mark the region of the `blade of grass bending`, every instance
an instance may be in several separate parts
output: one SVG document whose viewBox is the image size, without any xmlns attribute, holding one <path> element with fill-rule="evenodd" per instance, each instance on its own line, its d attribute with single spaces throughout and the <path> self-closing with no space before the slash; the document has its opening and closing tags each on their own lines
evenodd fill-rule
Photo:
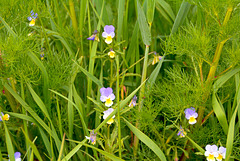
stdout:
<svg viewBox="0 0 240 161">
<path fill-rule="evenodd" d="M 84 143 L 88 140 L 86 139 L 85 138 L 80 145 L 80 143 L 71 151 L 61 160 L 64 161 L 68 161 L 73 155 L 79 151 L 79 149 L 84 145 L 82 143 Z"/>
<path fill-rule="evenodd" d="M 56 161 L 60 161 L 62 156 L 63 150 L 65 139 L 65 132 L 62 140 L 61 148 L 59 154 L 58 160 Z"/>
<path fill-rule="evenodd" d="M 49 90 L 48 92 L 49 84 L 49 80 L 47 71 L 43 64 L 37 56 L 32 52 L 27 52 L 28 55 L 32 60 L 39 68 L 41 70 L 44 83 L 43 90 L 44 99 L 45 103 L 47 106 L 49 111 L 48 111 L 51 115 L 50 101 Z"/>
<path fill-rule="evenodd" d="M 232 153 L 234 138 L 235 125 L 236 121 L 235 123 L 237 111 L 239 110 L 240 101 L 238 101 L 238 104 L 235 109 L 230 121 L 229 126 L 227 138 L 226 147 L 226 161 L 231 160 L 233 159 L 230 159 L 230 156 Z"/>
<path fill-rule="evenodd" d="M 17 35 L 11 28 L 4 20 L 0 15 L 0 19 L 8 31 L 13 37 L 17 38 L 18 36 Z"/>
<path fill-rule="evenodd" d="M 92 74 L 86 70 L 78 64 L 75 62 L 83 73 L 91 80 L 95 83 L 100 87 L 103 87 L 103 85 L 100 80 L 99 80 Z"/>
<path fill-rule="evenodd" d="M 226 73 L 216 80 L 214 84 L 213 85 L 213 91 L 216 92 L 217 92 L 217 91 L 221 86 L 222 88 L 222 85 L 226 83 L 230 78 L 239 72 L 240 72 L 240 67 L 238 67 Z"/>
<path fill-rule="evenodd" d="M 27 140 L 29 143 L 35 155 L 38 159 L 39 161 L 43 161 L 39 152 L 37 148 L 34 143 L 30 140 L 28 136 L 24 131 L 23 128 L 22 130 L 24 134 L 27 139 Z"/>
<path fill-rule="evenodd" d="M 50 121 L 51 121 L 50 116 L 48 112 L 46 107 L 40 98 L 35 92 L 32 88 L 30 84 L 28 82 L 27 84 L 28 88 L 34 100 L 42 111 L 47 117 L 49 120 Z"/>
<path fill-rule="evenodd" d="M 219 122 L 222 127 L 225 134 L 227 135 L 228 131 L 228 125 L 227 120 L 223 106 L 220 101 L 219 102 L 216 96 L 216 93 L 213 93 L 212 98 L 212 104 L 214 112 L 216 115 Z"/>
<path fill-rule="evenodd" d="M 112 159 L 114 161 L 124 161 L 124 160 L 118 157 L 117 157 L 114 155 L 102 150 L 90 145 L 83 143 L 78 143 L 81 144 L 87 147 L 92 148 L 92 149 L 97 151 L 103 155 L 109 158 L 110 159 Z"/>
<path fill-rule="evenodd" d="M 184 1 L 186 0 L 183 0 L 177 15 L 172 28 L 171 33 L 170 35 L 174 34 L 176 31 L 177 33 L 177 31 L 179 27 L 180 26 L 182 25 L 185 19 L 186 18 L 188 13 L 191 6 L 192 5 L 187 2 Z"/>
<path fill-rule="evenodd" d="M 162 58 L 158 63 L 158 64 L 155 68 L 153 72 L 151 74 L 146 84 L 146 85 L 150 90 L 153 84 L 154 84 L 159 73 L 163 62 L 164 61 L 164 57 L 162 57 Z"/>
<path fill-rule="evenodd" d="M 199 150 L 203 155 L 205 152 L 206 151 L 202 148 L 189 137 L 186 135 L 186 138 Z"/>
<path fill-rule="evenodd" d="M 143 43 L 146 45 L 150 45 L 151 43 L 151 33 L 148 26 L 147 22 L 146 17 L 140 4 L 138 0 L 137 0 L 137 4 L 138 16 L 138 22 L 142 37 Z"/>
<path fill-rule="evenodd" d="M 157 155 L 160 160 L 165 161 L 166 161 L 166 158 L 164 154 L 160 148 L 147 136 L 142 132 L 134 126 L 124 118 L 122 119 L 124 120 L 126 124 L 135 135 L 136 136 L 146 145 Z"/>
<path fill-rule="evenodd" d="M 54 138 L 56 142 L 57 147 L 59 144 L 58 138 L 55 134 L 45 123 L 31 107 L 24 101 L 22 99 L 18 94 L 16 94 L 14 90 L 5 82 L 3 85 L 4 85 L 4 86 L 13 96 L 25 109 L 26 110 L 32 115 L 32 116 L 39 124 L 43 128 L 48 132 L 48 134 Z"/>
<path fill-rule="evenodd" d="M 156 8 L 159 13 L 171 24 L 173 24 L 174 20 L 172 20 L 169 16 L 164 10 L 161 5 L 160 6 L 157 2 L 156 4 Z"/>
<path fill-rule="evenodd" d="M 85 122 L 83 116 L 81 112 L 74 102 L 73 102 L 66 97 L 59 93 L 53 90 L 49 89 L 50 91 L 56 94 L 65 99 L 73 105 L 77 110 L 80 116 L 81 121 L 83 126 L 84 133 L 85 135 L 88 134 L 88 130 Z"/>
<path fill-rule="evenodd" d="M 175 16 L 173 11 L 171 7 L 168 3 L 163 0 L 156 0 L 157 4 L 159 4 L 161 7 L 165 12 L 172 20 L 173 22 L 175 20 Z"/>
<path fill-rule="evenodd" d="M 5 131 L 5 135 L 7 147 L 7 149 L 10 161 L 11 160 L 15 160 L 14 153 L 14 149 L 12 143 L 11 137 L 10 137 L 8 129 L 4 120 L 1 122 L 3 122 Z"/>
</svg>

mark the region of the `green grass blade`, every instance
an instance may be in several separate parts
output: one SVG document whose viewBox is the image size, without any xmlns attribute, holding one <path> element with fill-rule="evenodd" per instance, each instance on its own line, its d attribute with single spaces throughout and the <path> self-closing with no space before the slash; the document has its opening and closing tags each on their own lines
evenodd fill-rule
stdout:
<svg viewBox="0 0 240 161">
<path fill-rule="evenodd" d="M 69 152 L 62 160 L 62 161 L 66 161 L 70 160 L 72 156 L 76 154 L 83 145 L 83 142 L 84 144 L 87 140 L 88 139 L 84 139 L 81 144 L 79 144 L 73 149 L 71 149 L 73 150 Z"/>
<path fill-rule="evenodd" d="M 233 148 L 234 136 L 235 126 L 236 122 L 236 118 L 237 110 L 238 112 L 240 105 L 239 107 L 240 101 L 238 101 L 238 104 L 236 108 L 235 109 L 230 121 L 229 126 L 227 138 L 226 147 L 226 161 L 231 160 L 230 157 L 232 153 Z"/>
<path fill-rule="evenodd" d="M 151 33 L 149 29 L 149 27 L 147 23 L 146 17 L 140 4 L 139 0 L 137 0 L 137 4 L 138 18 L 138 22 L 142 37 L 143 43 L 146 45 L 150 45 L 151 43 Z"/>
<path fill-rule="evenodd" d="M 51 158 L 55 158 L 55 157 L 51 150 L 51 145 L 47 136 L 42 129 L 42 128 L 39 127 L 38 129 L 39 129 L 42 139 L 48 153 Z"/>
<path fill-rule="evenodd" d="M 73 135 L 73 130 L 74 116 L 74 112 L 73 105 L 69 102 L 72 101 L 70 102 L 74 101 L 72 99 L 72 92 L 73 94 L 72 90 L 72 86 L 71 84 L 69 89 L 68 96 L 68 100 L 71 100 L 69 101 L 68 102 L 68 120 L 69 134 L 68 136 L 71 140 Z"/>
<path fill-rule="evenodd" d="M 240 72 L 240 67 L 238 67 L 226 73 L 219 78 L 217 80 L 213 85 L 213 91 L 216 92 L 217 92 L 217 90 L 221 87 L 222 87 L 223 84 L 227 82 L 230 78 L 239 72 Z"/>
<path fill-rule="evenodd" d="M 125 0 L 119 0 L 118 7 L 118 19 L 117 30 L 118 28 L 117 37 L 117 42 L 120 42 L 121 40 L 122 33 L 123 29 L 123 19 L 124 15 L 123 17 L 124 13 L 124 8 Z"/>
<path fill-rule="evenodd" d="M 32 52 L 27 52 L 28 55 L 32 60 L 39 68 L 41 70 L 44 83 L 43 90 L 45 105 L 46 103 L 47 107 L 51 106 L 49 105 L 50 103 L 50 98 L 48 89 L 49 87 L 49 80 L 47 71 L 43 64 L 37 56 Z M 49 109 L 49 113 L 51 113 L 50 108 Z"/>
<path fill-rule="evenodd" d="M 30 84 L 27 83 L 27 85 L 32 96 L 34 100 L 42 111 L 47 117 L 49 120 L 50 121 L 51 121 L 50 116 L 48 112 L 46 107 L 43 102 L 40 98 L 35 92 L 32 88 Z"/>
<path fill-rule="evenodd" d="M 66 97 L 59 93 L 55 91 L 50 89 L 50 91 L 51 91 L 56 94 L 65 99 L 73 105 L 77 110 L 80 116 L 81 121 L 83 126 L 83 128 L 85 135 L 88 133 L 88 129 L 84 120 L 83 114 L 81 112 L 74 102 L 73 102 Z"/>
<path fill-rule="evenodd" d="M 193 145 L 194 146 L 203 154 L 205 153 L 205 150 L 202 148 L 190 138 L 186 135 L 186 139 L 187 137 L 188 139 Z"/>
<path fill-rule="evenodd" d="M 63 154 L 61 153 L 63 153 L 63 149 L 65 140 L 65 132 L 62 140 L 61 148 L 59 154 L 59 156 L 57 161 L 60 161 Z"/>
<path fill-rule="evenodd" d="M 8 31 L 13 37 L 17 38 L 18 36 L 17 35 L 11 28 L 4 20 L 0 15 L 0 19 Z"/>
<path fill-rule="evenodd" d="M 39 161 L 43 161 L 39 152 L 35 144 L 30 140 L 28 136 L 24 131 L 23 128 L 22 130 L 24 134 L 27 139 L 27 140 L 29 143 L 35 155 L 38 159 Z"/>
<path fill-rule="evenodd" d="M 5 131 L 5 135 L 7 147 L 7 149 L 10 160 L 15 160 L 14 153 L 14 148 L 13 147 L 11 138 L 7 127 L 5 121 L 3 121 Z"/>
<path fill-rule="evenodd" d="M 146 85 L 150 90 L 152 86 L 155 82 L 162 66 L 163 60 L 164 62 L 164 57 L 162 57 L 162 58 L 158 63 L 158 64 L 155 68 L 153 72 L 151 74 L 146 84 Z"/>
<path fill-rule="evenodd" d="M 153 25 L 152 24 L 154 18 L 155 6 L 155 0 L 148 0 L 147 3 L 147 20 L 149 25 Z"/>
<path fill-rule="evenodd" d="M 225 134 L 227 135 L 228 131 L 228 125 L 227 120 L 223 106 L 220 101 L 218 101 L 215 93 L 213 93 L 212 98 L 212 104 L 214 112 L 215 113 L 217 117 L 219 122 L 223 129 Z"/>
<path fill-rule="evenodd" d="M 186 0 L 183 0 L 177 15 L 172 28 L 171 33 L 172 34 L 176 33 L 179 27 L 180 26 L 182 25 L 184 21 L 187 16 L 188 13 L 191 6 L 192 5 L 187 2 L 184 1 Z"/>
<path fill-rule="evenodd" d="M 173 22 L 175 19 L 175 15 L 171 7 L 168 3 L 163 0 L 156 0 L 157 4 L 159 4 L 161 7 L 165 12 L 171 19 Z"/>
<path fill-rule="evenodd" d="M 124 120 L 126 124 L 135 135 L 146 145 L 157 155 L 160 160 L 165 161 L 166 161 L 166 158 L 163 152 L 162 151 L 151 139 L 138 129 L 125 119 Z"/>
<path fill-rule="evenodd" d="M 104 87 L 103 86 L 100 80 L 98 79 L 93 75 L 82 67 L 76 63 L 80 69 L 86 76 L 100 87 Z"/>
<path fill-rule="evenodd" d="M 83 143 L 78 143 L 81 144 L 87 147 L 92 148 L 92 149 L 97 151 L 103 155 L 114 161 L 124 161 L 124 160 L 118 157 L 117 157 L 114 155 L 102 150 L 90 145 Z"/>
</svg>

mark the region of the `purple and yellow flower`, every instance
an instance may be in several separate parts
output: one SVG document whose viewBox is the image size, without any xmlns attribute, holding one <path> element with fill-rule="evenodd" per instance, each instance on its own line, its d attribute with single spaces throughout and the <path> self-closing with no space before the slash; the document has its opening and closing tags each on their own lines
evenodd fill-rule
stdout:
<svg viewBox="0 0 240 161">
<path fill-rule="evenodd" d="M 189 124 L 195 124 L 197 122 L 196 118 L 198 117 L 198 113 L 196 113 L 194 108 L 193 107 L 185 109 L 184 113 L 185 111 L 185 118 L 189 120 Z"/>
<path fill-rule="evenodd" d="M 219 156 L 218 151 L 218 147 L 215 145 L 207 145 L 205 148 L 206 150 L 204 155 L 207 157 L 207 161 L 215 161 L 215 157 L 218 157 Z"/>
<path fill-rule="evenodd" d="M 44 58 L 44 54 L 40 54 L 41 60 L 45 59 Z"/>
<path fill-rule="evenodd" d="M 96 29 L 91 36 L 87 38 L 87 40 L 91 40 L 94 41 L 95 40 L 99 42 L 100 41 L 98 35 L 97 37 L 98 31 Z"/>
<path fill-rule="evenodd" d="M 111 58 L 115 58 L 115 53 L 112 49 L 108 52 L 108 56 Z"/>
<path fill-rule="evenodd" d="M 180 128 L 180 129 L 177 135 L 181 137 L 185 137 L 186 135 L 186 133 L 182 127 L 181 125 Z"/>
<path fill-rule="evenodd" d="M 21 161 L 21 153 L 19 152 L 15 152 L 14 157 L 15 157 L 15 161 Z M 9 159 L 9 161 L 10 161 L 10 160 Z"/>
<path fill-rule="evenodd" d="M 100 100 L 103 102 L 105 102 L 105 106 L 109 107 L 112 106 L 113 102 L 114 98 L 115 100 L 115 94 L 114 96 L 113 92 L 112 88 L 109 87 L 107 88 L 102 87 L 100 90 L 101 95 Z"/>
<path fill-rule="evenodd" d="M 115 30 L 114 26 L 110 25 L 106 25 L 104 28 L 104 33 L 103 31 L 102 35 L 105 39 L 106 37 L 105 42 L 108 44 L 112 43 L 112 38 L 116 37 L 115 36 L 114 30 Z"/>
<path fill-rule="evenodd" d="M 225 159 L 226 152 L 226 148 L 222 147 L 219 147 L 219 148 L 218 152 L 217 150 L 218 156 L 216 157 L 217 161 L 222 161 L 222 159 Z"/>
<path fill-rule="evenodd" d="M 33 12 L 33 10 L 29 13 L 31 13 L 31 17 L 28 17 L 29 22 L 30 20 L 29 26 L 34 26 L 35 24 L 35 20 L 37 19 L 38 15 L 38 14 Z"/>
<path fill-rule="evenodd" d="M 8 121 L 10 117 L 10 115 L 6 114 L 5 114 L 1 112 L 0 119 L 0 121 L 5 120 L 3 121 Z"/>
<path fill-rule="evenodd" d="M 104 121 L 114 110 L 113 108 L 109 108 L 109 109 L 103 112 L 104 113 L 103 117 Z M 115 114 L 112 118 L 107 121 L 107 124 L 112 124 L 114 122 Z"/>
<path fill-rule="evenodd" d="M 129 107 L 135 107 L 136 105 L 137 98 L 135 94 L 129 105 Z"/>
<path fill-rule="evenodd" d="M 152 63 L 152 65 L 156 64 L 158 62 L 162 59 L 162 56 L 157 55 L 156 51 L 155 53 L 154 51 L 154 57 Z"/>
<path fill-rule="evenodd" d="M 90 142 L 94 145 L 96 142 L 96 137 L 97 133 L 96 132 L 95 134 L 93 129 L 90 133 L 90 137 L 86 136 L 85 136 L 89 141 Z"/>
</svg>

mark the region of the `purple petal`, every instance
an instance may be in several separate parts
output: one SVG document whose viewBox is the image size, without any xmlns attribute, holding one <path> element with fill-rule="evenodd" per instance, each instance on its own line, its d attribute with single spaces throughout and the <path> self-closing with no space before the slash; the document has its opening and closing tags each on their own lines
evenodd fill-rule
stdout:
<svg viewBox="0 0 240 161">
<path fill-rule="evenodd" d="M 219 151 L 221 154 L 226 153 L 226 148 L 222 147 L 221 148 L 220 146 Z"/>
<path fill-rule="evenodd" d="M 28 20 L 31 21 L 32 19 L 32 17 L 28 17 Z"/>
<path fill-rule="evenodd" d="M 89 37 L 88 36 L 87 40 L 95 40 L 95 35 L 93 35 Z"/>
<path fill-rule="evenodd" d="M 115 29 L 114 26 L 110 25 L 106 25 L 104 28 L 104 31 L 109 34 L 112 32 L 114 32 Z"/>
<path fill-rule="evenodd" d="M 108 87 L 109 88 L 104 88 L 104 87 L 100 89 L 100 92 L 102 96 L 106 96 L 107 97 L 112 94 L 113 91 L 112 88 Z"/>
<path fill-rule="evenodd" d="M 21 153 L 19 152 L 15 152 L 14 157 L 15 155 L 15 159 L 20 158 L 21 157 Z"/>
</svg>

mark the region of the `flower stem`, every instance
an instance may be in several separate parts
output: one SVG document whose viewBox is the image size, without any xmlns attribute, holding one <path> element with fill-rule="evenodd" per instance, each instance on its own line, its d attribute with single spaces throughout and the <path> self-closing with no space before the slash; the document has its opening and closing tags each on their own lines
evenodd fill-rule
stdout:
<svg viewBox="0 0 240 161">
<path fill-rule="evenodd" d="M 119 55 L 116 55 L 116 60 L 117 72 L 116 70 L 117 78 L 116 88 L 117 90 L 116 94 L 117 98 L 117 102 L 118 106 L 117 105 L 118 111 L 118 135 L 119 151 L 119 156 L 121 159 L 121 131 L 120 116 L 120 111 L 119 96 Z"/>
</svg>

